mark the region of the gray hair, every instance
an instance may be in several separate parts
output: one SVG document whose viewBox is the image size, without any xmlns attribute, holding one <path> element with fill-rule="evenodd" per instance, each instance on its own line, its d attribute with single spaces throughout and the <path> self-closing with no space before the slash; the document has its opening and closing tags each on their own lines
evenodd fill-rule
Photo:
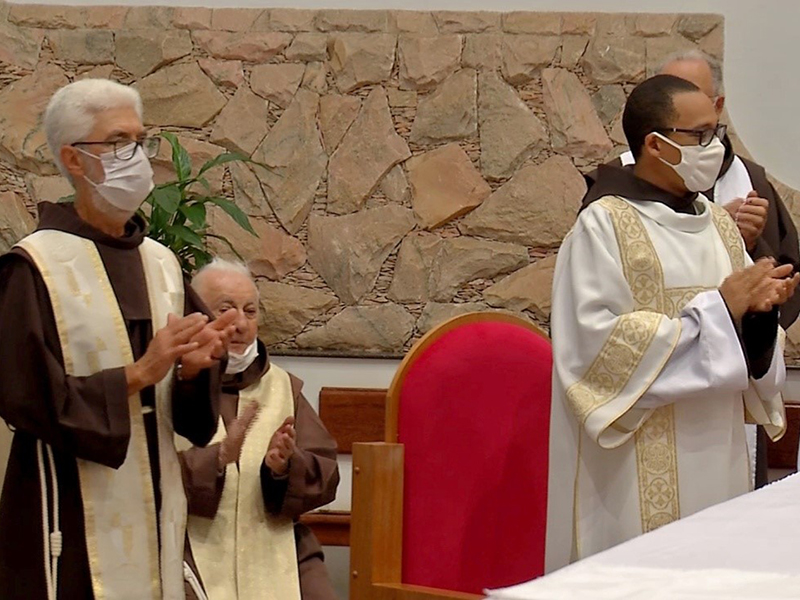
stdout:
<svg viewBox="0 0 800 600">
<path fill-rule="evenodd" d="M 199 269 L 192 278 L 191 285 L 197 291 L 203 279 L 213 272 L 234 273 L 242 275 L 252 281 L 258 295 L 258 288 L 255 283 L 252 273 L 246 264 L 239 260 L 232 260 L 216 257 L 210 262 Z"/>
<path fill-rule="evenodd" d="M 138 91 L 131 87 L 106 79 L 85 79 L 68 84 L 57 91 L 50 100 L 44 114 L 43 123 L 48 145 L 60 172 L 69 179 L 71 178 L 61 161 L 60 152 L 62 147 L 78 142 L 86 138 L 94 128 L 97 114 L 108 109 L 129 106 L 135 110 L 141 120 L 143 115 L 142 101 Z"/>
<path fill-rule="evenodd" d="M 711 56 L 697 48 L 676 52 L 668 56 L 659 66 L 656 72 L 661 73 L 667 65 L 675 62 L 692 61 L 704 61 L 709 67 L 711 72 L 715 95 L 718 96 L 724 95 L 723 76 L 722 64 L 717 60 Z"/>
</svg>

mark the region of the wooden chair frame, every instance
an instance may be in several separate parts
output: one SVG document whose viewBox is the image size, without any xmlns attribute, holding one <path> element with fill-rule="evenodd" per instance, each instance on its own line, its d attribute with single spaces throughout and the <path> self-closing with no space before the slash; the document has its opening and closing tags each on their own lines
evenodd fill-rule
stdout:
<svg viewBox="0 0 800 600">
<path fill-rule="evenodd" d="M 351 548 L 350 600 L 478 600 L 484 597 L 480 595 L 402 584 L 403 495 L 404 491 L 404 446 L 398 443 L 398 420 L 400 391 L 405 378 L 417 358 L 430 346 L 445 334 L 465 324 L 485 322 L 504 322 L 522 326 L 549 340 L 549 336 L 539 327 L 519 317 L 502 313 L 469 313 L 449 320 L 430 331 L 416 343 L 402 361 L 387 393 L 385 443 L 353 443 L 353 475 Z"/>
</svg>

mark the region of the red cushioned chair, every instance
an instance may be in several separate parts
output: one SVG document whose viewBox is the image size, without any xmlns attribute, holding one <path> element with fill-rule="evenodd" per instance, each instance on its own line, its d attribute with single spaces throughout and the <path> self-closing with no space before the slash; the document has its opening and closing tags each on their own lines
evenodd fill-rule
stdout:
<svg viewBox="0 0 800 600">
<path fill-rule="evenodd" d="M 353 444 L 353 491 L 351 545 L 351 600 L 418 600 L 482 598 L 481 591 L 527 581 L 544 573 L 548 450 L 552 356 L 550 341 L 540 329 L 521 318 L 495 313 L 476 313 L 457 317 L 437 327 L 417 342 L 401 364 L 387 395 L 386 443 Z"/>
</svg>

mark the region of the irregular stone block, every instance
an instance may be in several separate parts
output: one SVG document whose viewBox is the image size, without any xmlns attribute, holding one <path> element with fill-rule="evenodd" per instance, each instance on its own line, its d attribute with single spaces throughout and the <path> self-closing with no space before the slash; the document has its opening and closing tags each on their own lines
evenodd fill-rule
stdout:
<svg viewBox="0 0 800 600">
<path fill-rule="evenodd" d="M 484 298 L 489 305 L 516 311 L 530 310 L 542 318 L 549 318 L 551 309 L 551 298 L 556 256 L 551 256 L 540 260 L 508 276 L 484 292 Z"/>
<path fill-rule="evenodd" d="M 334 295 L 298 286 L 257 280 L 257 285 L 260 293 L 259 330 L 259 337 L 268 345 L 274 344 L 291 339 L 303 330 L 310 322 L 324 314 L 337 305 L 337 301 Z"/>
<path fill-rule="evenodd" d="M 213 143 L 222 146 L 233 152 L 238 152 L 249 157 L 264 139 L 268 132 L 269 127 L 267 121 L 269 111 L 267 102 L 253 93 L 247 86 L 242 86 L 217 117 L 209 139 Z"/>
<path fill-rule="evenodd" d="M 47 63 L 32 73 L 4 87 L 0 92 L 0 157 L 19 168 L 39 174 L 52 174 L 56 172 L 41 124 L 41 116 L 53 94 L 69 82 L 65 74 L 57 65 Z"/>
<path fill-rule="evenodd" d="M 349 307 L 335 316 L 323 326 L 302 334 L 297 339 L 298 347 L 332 350 L 360 350 L 370 352 L 400 352 L 413 333 L 414 319 L 403 307 L 392 304 L 384 305 Z"/>
<path fill-rule="evenodd" d="M 220 112 L 227 102 L 226 98 L 200 68 L 195 62 L 168 66 L 141 80 L 134 85 L 141 94 L 144 105 L 144 113 L 145 123 L 151 125 L 174 126 L 196 128 L 204 127 Z"/>
<path fill-rule="evenodd" d="M 320 108 L 319 121 L 325 147 L 329 155 L 338 147 L 342 139 L 358 115 L 361 108 L 361 102 L 357 97 L 340 95 L 328 95 L 320 98 Z"/>
<path fill-rule="evenodd" d="M 481 170 L 486 177 L 496 179 L 510 177 L 521 163 L 543 150 L 549 143 L 547 131 L 541 122 L 518 96 L 515 90 L 502 81 L 496 73 L 480 73 L 479 78 L 479 95 L 478 112 L 481 141 Z"/>
<path fill-rule="evenodd" d="M 461 59 L 462 39 L 460 35 L 432 37 L 412 36 L 401 36 L 399 40 L 398 49 L 400 68 L 400 89 L 423 90 L 431 89 L 457 70 Z"/>
<path fill-rule="evenodd" d="M 35 224 L 33 217 L 28 212 L 23 201 L 18 195 L 13 192 L 0 192 L 0 253 L 6 253 L 20 240 L 33 231 Z"/>
<path fill-rule="evenodd" d="M 252 90 L 258 95 L 283 108 L 287 107 L 291 102 L 302 81 L 306 66 L 299 64 L 268 64 L 255 66 L 251 73 L 250 82 Z"/>
<path fill-rule="evenodd" d="M 535 247 L 557 247 L 574 223 L 586 186 L 583 176 L 566 156 L 553 156 L 540 165 L 525 166 L 508 182 L 492 194 L 480 207 L 464 218 L 459 227 L 462 233 L 522 244 Z"/>
<path fill-rule="evenodd" d="M 360 113 L 331 157 L 328 178 L 328 210 L 336 214 L 345 214 L 359 209 L 376 188 L 380 181 L 391 168 L 410 157 L 411 153 L 405 141 L 396 133 L 389 109 L 388 102 L 385 90 L 379 87 L 374 89 L 365 100 Z"/>
<path fill-rule="evenodd" d="M 477 134 L 477 73 L 471 69 L 463 69 L 447 79 L 432 93 L 421 100 L 411 129 L 410 140 L 418 144 L 433 144 L 445 141 L 454 141 L 471 137 Z"/>
<path fill-rule="evenodd" d="M 522 85 L 530 81 L 540 72 L 542 68 L 550 66 L 554 61 L 561 44 L 561 39 L 554 37 L 520 35 L 516 36 L 505 36 L 502 47 L 502 72 L 505 79 L 510 83 L 516 85 Z"/>
<path fill-rule="evenodd" d="M 367 85 L 381 83 L 389 79 L 393 68 L 395 55 L 396 36 L 387 34 L 355 34 L 349 33 L 336 35 L 329 43 L 330 64 L 336 78 L 337 86 L 341 92 L 349 92 Z"/>
<path fill-rule="evenodd" d="M 409 160 L 407 164 L 412 192 L 412 205 L 421 225 L 427 229 L 436 228 L 472 210 L 483 202 L 491 193 L 491 188 L 473 165 L 466 153 L 456 144 L 449 144 Z"/>
<path fill-rule="evenodd" d="M 272 58 L 284 50 L 292 42 L 292 36 L 286 33 L 260 32 L 229 32 L 207 31 L 194 31 L 192 36 L 197 46 L 215 58 L 241 60 L 245 62 L 260 63 L 268 62 Z"/>
<path fill-rule="evenodd" d="M 151 30 L 124 30 L 116 33 L 115 37 L 116 53 L 116 64 L 122 69 L 139 78 L 147 75 L 161 67 L 178 59 L 191 54 L 193 46 L 189 32 L 178 30 L 165 31 Z"/>
<path fill-rule="evenodd" d="M 386 206 L 340 217 L 331 217 L 312 215 L 309 220 L 308 242 L 310 263 L 345 304 L 355 304 L 374 287 L 383 264 L 404 237 L 413 229 L 415 222 L 411 210 L 396 206 Z"/>
<path fill-rule="evenodd" d="M 309 213 L 316 193 L 325 171 L 327 157 L 322 145 L 317 124 L 319 97 L 312 92 L 301 88 L 297 92 L 294 99 L 253 155 L 254 160 L 265 165 L 266 169 L 256 166 L 254 170 L 261 181 L 269 202 L 279 220 L 289 233 L 294 234 L 301 228 Z"/>
<path fill-rule="evenodd" d="M 588 92 L 575 74 L 564 69 L 545 69 L 542 78 L 545 109 L 550 125 L 552 145 L 554 149 L 569 155 L 595 159 L 603 158 L 612 148 L 612 144 L 595 110 Z"/>
</svg>

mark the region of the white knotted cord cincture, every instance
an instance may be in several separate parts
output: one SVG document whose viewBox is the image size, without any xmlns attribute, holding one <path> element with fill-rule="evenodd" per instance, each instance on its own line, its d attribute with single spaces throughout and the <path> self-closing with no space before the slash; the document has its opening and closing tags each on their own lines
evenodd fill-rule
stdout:
<svg viewBox="0 0 800 600">
<path fill-rule="evenodd" d="M 55 462 L 51 448 L 39 439 L 37 445 L 37 453 L 40 485 L 42 509 L 43 543 L 43 549 L 45 580 L 48 600 L 56 600 L 58 587 L 58 561 L 62 552 L 63 545 L 62 534 L 60 530 L 59 496 Z M 53 532 L 50 531 L 50 509 L 48 499 L 48 490 L 47 475 L 45 465 L 45 447 L 50 468 L 50 483 L 53 499 Z"/>
<path fill-rule="evenodd" d="M 184 577 L 185 580 L 190 586 L 199 600 L 209 600 L 203 589 L 196 575 L 191 568 L 188 563 L 184 561 L 183 565 Z"/>
</svg>

